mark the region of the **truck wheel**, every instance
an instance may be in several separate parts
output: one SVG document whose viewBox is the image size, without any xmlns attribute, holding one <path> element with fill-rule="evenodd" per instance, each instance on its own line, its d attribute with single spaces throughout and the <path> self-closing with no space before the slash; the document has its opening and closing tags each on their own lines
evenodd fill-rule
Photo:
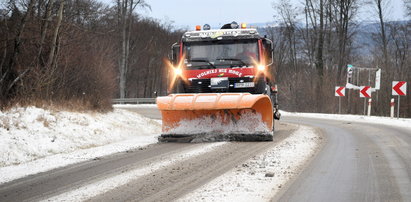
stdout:
<svg viewBox="0 0 411 202">
<path fill-rule="evenodd" d="M 280 120 L 281 116 L 281 114 L 276 108 L 276 111 L 274 113 L 274 119 L 276 120 Z"/>
</svg>

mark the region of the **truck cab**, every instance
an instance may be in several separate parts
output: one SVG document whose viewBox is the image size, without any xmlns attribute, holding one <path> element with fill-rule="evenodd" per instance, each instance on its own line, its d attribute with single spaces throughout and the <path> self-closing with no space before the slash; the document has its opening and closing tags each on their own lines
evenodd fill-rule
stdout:
<svg viewBox="0 0 411 202">
<path fill-rule="evenodd" d="M 237 93 L 246 92 L 253 94 L 267 94 L 272 100 L 275 110 L 277 105 L 276 89 L 272 82 L 272 76 L 270 73 L 270 68 L 273 63 L 272 54 L 272 41 L 259 35 L 258 31 L 254 28 L 249 28 L 244 24 L 240 25 L 234 22 L 223 25 L 220 29 L 211 30 L 208 24 L 204 25 L 201 30 L 201 26 L 196 26 L 196 31 L 189 31 L 183 34 L 180 42 L 173 44 L 170 59 L 174 74 L 171 84 L 171 93 L 218 93 L 233 92 Z"/>
<path fill-rule="evenodd" d="M 175 71 L 178 75 L 174 76 L 176 80 L 173 84 L 172 89 L 172 93 L 200 93 L 223 92 L 246 92 L 258 94 L 267 94 L 270 89 L 271 80 L 269 72 L 269 68 L 272 64 L 272 42 L 269 40 L 259 35 L 256 29 L 246 28 L 244 24 L 240 27 L 236 22 L 224 25 L 221 29 L 215 30 L 210 30 L 208 25 L 205 25 L 201 31 L 198 25 L 196 31 L 190 31 L 183 34 L 181 42 L 173 45 L 171 61 L 174 66 L 181 64 Z"/>
</svg>

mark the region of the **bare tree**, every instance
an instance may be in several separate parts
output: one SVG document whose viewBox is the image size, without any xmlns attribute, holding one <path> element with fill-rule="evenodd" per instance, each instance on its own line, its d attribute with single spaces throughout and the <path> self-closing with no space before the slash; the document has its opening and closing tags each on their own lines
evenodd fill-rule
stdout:
<svg viewBox="0 0 411 202">
<path fill-rule="evenodd" d="M 390 1 L 391 0 L 374 0 L 374 2 L 376 6 L 379 20 L 380 24 L 380 35 L 382 43 L 383 59 L 384 57 L 383 63 L 383 67 L 386 68 L 388 60 L 387 44 L 387 40 L 385 26 L 385 19 L 384 21 L 385 16 L 383 15 L 383 11 L 386 6 L 387 8 L 387 6 Z"/>
<path fill-rule="evenodd" d="M 54 0 L 49 0 L 47 4 L 44 19 L 41 28 L 41 36 L 39 44 L 38 56 L 38 65 L 44 65 L 44 61 L 42 61 L 43 46 L 46 39 L 46 36 L 48 29 L 49 24 L 51 20 L 52 12 L 52 7 L 54 3 Z M 39 2 L 38 11 L 38 15 L 41 16 L 41 13 L 40 4 Z"/>
<path fill-rule="evenodd" d="M 26 11 L 21 19 L 21 20 L 14 36 L 14 43 L 13 50 L 10 57 L 9 61 L 6 67 L 2 69 L 0 76 L 0 86 L 1 90 L 0 93 L 2 98 L 8 97 L 10 96 L 9 91 L 14 87 L 15 83 L 19 81 L 28 71 L 28 67 L 23 73 L 17 73 L 15 66 L 18 62 L 18 57 L 22 43 L 22 35 L 25 30 L 26 24 L 28 20 L 29 14 L 31 13 L 35 3 L 35 0 L 29 0 Z M 19 12 L 15 2 L 12 2 L 13 12 Z"/>
<path fill-rule="evenodd" d="M 357 6 L 357 0 L 346 0 L 344 1 L 334 0 L 329 3 L 332 5 L 329 18 L 333 20 L 330 21 L 334 24 L 335 29 L 337 33 L 338 50 L 336 56 L 338 71 L 337 77 L 339 78 L 343 76 L 343 69 L 349 61 L 348 62 L 349 51 L 347 50 L 352 35 L 349 31 L 350 29 L 350 25 L 353 20 L 353 16 L 355 15 Z"/>
<path fill-rule="evenodd" d="M 57 41 L 60 28 L 63 17 L 64 4 L 64 0 L 61 0 L 58 12 L 57 20 L 53 35 L 51 43 L 51 46 L 47 64 L 47 66 L 53 68 L 53 65 L 54 67 L 56 61 L 55 57 L 57 48 Z"/>
<path fill-rule="evenodd" d="M 318 74 L 320 78 L 320 85 L 318 86 L 321 86 L 323 78 L 324 72 L 323 58 L 324 36 L 324 26 L 325 18 L 324 9 L 325 11 L 324 5 L 324 1 L 326 0 L 319 0 L 319 25 L 317 34 L 318 38 L 317 50 L 316 61 L 316 66 Z M 311 0 L 307 0 L 309 1 Z"/>
<path fill-rule="evenodd" d="M 143 0 L 117 0 L 118 14 L 118 21 L 120 29 L 121 37 L 121 50 L 119 64 L 119 78 L 120 98 L 124 98 L 126 95 L 126 81 L 128 69 L 129 56 L 130 48 L 130 27 L 132 23 L 133 19 L 133 13 L 137 6 L 144 7 L 149 7 L 147 3 Z"/>
<path fill-rule="evenodd" d="M 285 0 L 281 0 L 278 4 L 274 4 L 274 8 L 277 10 L 279 14 L 284 27 L 282 31 L 287 40 L 287 51 L 289 52 L 288 56 L 289 62 L 292 66 L 292 68 L 296 69 L 297 65 L 297 43 L 296 36 L 298 31 L 298 27 L 296 26 L 297 8 L 293 7 L 289 2 Z M 285 51 L 285 49 L 282 50 Z"/>
<path fill-rule="evenodd" d="M 406 5 L 406 11 L 408 16 L 411 16 L 411 0 L 404 0 L 404 4 Z"/>
</svg>

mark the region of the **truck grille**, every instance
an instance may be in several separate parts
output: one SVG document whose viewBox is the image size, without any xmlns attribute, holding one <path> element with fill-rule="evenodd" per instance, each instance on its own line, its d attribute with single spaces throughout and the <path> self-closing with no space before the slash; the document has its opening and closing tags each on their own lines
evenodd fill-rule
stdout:
<svg viewBox="0 0 411 202">
<path fill-rule="evenodd" d="M 228 78 L 229 80 L 230 87 L 227 89 L 218 89 L 218 90 L 210 88 L 210 79 L 195 79 L 191 80 L 188 84 L 184 83 L 184 88 L 187 94 L 188 93 L 202 93 L 223 92 L 244 92 L 255 93 L 255 88 L 234 88 L 234 83 L 240 83 L 240 80 L 243 80 L 243 82 L 252 82 L 254 78 L 244 77 L 241 77 L 237 78 Z"/>
</svg>

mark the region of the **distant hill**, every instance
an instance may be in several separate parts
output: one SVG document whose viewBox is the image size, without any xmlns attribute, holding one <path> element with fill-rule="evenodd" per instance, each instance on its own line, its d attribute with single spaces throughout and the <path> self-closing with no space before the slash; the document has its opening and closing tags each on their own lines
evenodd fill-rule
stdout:
<svg viewBox="0 0 411 202">
<path fill-rule="evenodd" d="M 366 56 L 371 54 L 372 49 L 377 45 L 376 38 L 380 30 L 380 26 L 379 22 L 371 21 L 364 21 L 357 23 L 357 26 L 351 31 L 355 33 L 354 35 L 353 44 L 355 47 L 354 49 L 355 53 L 360 54 Z M 249 23 L 250 27 L 255 27 L 261 35 L 267 35 L 267 28 L 271 27 L 273 29 L 277 30 L 282 24 L 281 22 L 277 22 L 271 21 L 273 22 L 257 23 Z M 404 24 L 411 23 L 411 21 L 393 21 L 385 23 L 387 26 L 391 24 Z M 301 23 L 297 23 L 297 26 L 301 27 L 306 26 Z M 390 34 L 390 30 L 386 28 L 387 36 L 391 35 Z"/>
</svg>

